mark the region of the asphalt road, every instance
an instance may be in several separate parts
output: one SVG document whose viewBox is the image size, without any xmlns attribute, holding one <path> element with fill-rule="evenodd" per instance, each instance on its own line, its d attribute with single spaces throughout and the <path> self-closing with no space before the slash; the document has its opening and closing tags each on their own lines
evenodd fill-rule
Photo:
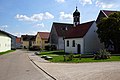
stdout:
<svg viewBox="0 0 120 80">
<path fill-rule="evenodd" d="M 26 53 L 28 52 L 26 51 L 17 50 L 17 51 L 11 53 L 5 54 L 0 56 L 0 80 L 52 80 L 52 79 L 39 69 L 33 64 L 32 63 L 29 59 Z"/>
</svg>

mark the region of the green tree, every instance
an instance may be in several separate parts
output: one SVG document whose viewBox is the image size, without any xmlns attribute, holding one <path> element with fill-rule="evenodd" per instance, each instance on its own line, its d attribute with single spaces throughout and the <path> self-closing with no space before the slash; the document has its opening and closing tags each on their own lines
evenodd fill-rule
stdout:
<svg viewBox="0 0 120 80">
<path fill-rule="evenodd" d="M 120 12 L 115 12 L 117 13 L 114 13 L 110 15 L 106 18 L 102 18 L 100 22 L 99 24 L 98 22 L 97 28 L 98 26 L 97 34 L 98 32 L 98 37 L 99 37 L 101 42 L 104 43 L 106 49 L 107 48 L 110 46 L 113 46 L 115 52 L 120 52 Z"/>
</svg>

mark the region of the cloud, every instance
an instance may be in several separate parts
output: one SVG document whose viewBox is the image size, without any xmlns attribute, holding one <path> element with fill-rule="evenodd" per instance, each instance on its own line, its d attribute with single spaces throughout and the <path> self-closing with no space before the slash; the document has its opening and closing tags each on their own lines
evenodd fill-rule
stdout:
<svg viewBox="0 0 120 80">
<path fill-rule="evenodd" d="M 95 4 L 97 4 L 95 5 L 101 8 L 113 8 L 118 7 L 117 2 L 113 0 L 110 1 L 106 0 L 97 0 Z"/>
<path fill-rule="evenodd" d="M 14 35 L 18 37 L 21 37 L 21 35 L 36 35 L 38 31 L 39 32 L 51 32 L 46 29 L 43 30 L 37 30 L 26 32 L 19 32 L 11 33 Z"/>
<path fill-rule="evenodd" d="M 57 1 L 58 3 L 62 3 L 66 1 L 64 0 L 54 0 Z"/>
<path fill-rule="evenodd" d="M 30 31 L 28 32 L 24 32 L 26 33 L 21 32 L 17 32 L 13 33 L 12 34 L 18 37 L 21 37 L 21 35 L 36 35 L 38 33 L 35 31 Z"/>
<path fill-rule="evenodd" d="M 43 23 L 39 24 L 40 23 L 36 24 L 35 23 L 34 27 L 44 27 L 45 25 Z"/>
<path fill-rule="evenodd" d="M 87 4 L 92 4 L 92 0 L 80 0 L 80 2 L 83 6 Z"/>
<path fill-rule="evenodd" d="M 35 14 L 34 14 L 31 16 L 30 17 L 26 15 L 22 15 L 18 14 L 15 16 L 15 18 L 21 21 L 40 21 L 49 19 L 53 19 L 55 17 L 53 15 L 48 12 L 43 13 Z"/>
<path fill-rule="evenodd" d="M 5 30 L 8 26 L 9 25 L 4 25 L 0 26 L 1 31 L 2 30 Z"/>
<path fill-rule="evenodd" d="M 72 20 L 73 16 L 72 14 L 65 14 L 64 12 L 60 12 L 60 16 L 59 19 L 62 20 Z"/>
</svg>

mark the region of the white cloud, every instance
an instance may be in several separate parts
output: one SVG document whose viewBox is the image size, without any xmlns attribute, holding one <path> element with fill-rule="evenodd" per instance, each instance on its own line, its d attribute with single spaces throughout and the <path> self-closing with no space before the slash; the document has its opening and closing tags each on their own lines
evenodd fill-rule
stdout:
<svg viewBox="0 0 120 80">
<path fill-rule="evenodd" d="M 55 17 L 53 15 L 48 12 L 45 13 L 43 18 L 46 19 L 53 19 Z"/>
<path fill-rule="evenodd" d="M 18 14 L 14 17 L 17 19 L 21 21 L 39 21 L 43 20 L 52 19 L 54 18 L 54 16 L 48 12 L 44 12 L 46 13 L 33 14 L 33 15 L 29 17 L 26 15 L 22 15 Z"/>
<path fill-rule="evenodd" d="M 59 19 L 62 20 L 72 20 L 73 16 L 72 14 L 65 14 L 64 12 L 60 12 L 60 16 Z"/>
<path fill-rule="evenodd" d="M 34 27 L 44 27 L 45 25 L 43 23 L 39 24 L 40 23 L 36 24 L 35 23 Z"/>
<path fill-rule="evenodd" d="M 4 25 L 0 26 L 1 31 L 2 30 L 5 30 L 8 26 L 9 25 Z"/>
<path fill-rule="evenodd" d="M 83 6 L 87 4 L 92 4 L 92 0 L 80 0 L 80 2 Z"/>
<path fill-rule="evenodd" d="M 105 0 L 97 0 L 95 4 L 96 4 L 96 6 L 103 8 L 113 8 L 118 7 L 117 2 L 116 2 L 113 0 L 109 1 Z"/>
<path fill-rule="evenodd" d="M 21 33 L 23 32 L 19 32 L 11 33 L 14 35 L 18 37 L 21 37 L 21 35 L 36 35 L 38 33 L 35 31 L 29 31 L 31 32 Z"/>
<path fill-rule="evenodd" d="M 62 3 L 66 1 L 64 0 L 54 0 L 57 1 L 58 3 Z"/>
</svg>

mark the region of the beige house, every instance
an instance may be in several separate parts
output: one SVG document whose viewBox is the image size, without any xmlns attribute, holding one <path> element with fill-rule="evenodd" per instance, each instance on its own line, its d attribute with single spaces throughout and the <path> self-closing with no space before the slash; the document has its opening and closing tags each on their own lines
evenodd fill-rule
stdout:
<svg viewBox="0 0 120 80">
<path fill-rule="evenodd" d="M 35 37 L 37 36 L 31 35 L 22 35 L 21 38 L 22 47 L 26 49 L 30 47 L 30 46 L 34 46 L 35 44 Z"/>
<path fill-rule="evenodd" d="M 36 36 L 36 40 L 35 41 L 37 47 L 38 45 L 41 49 L 45 49 L 45 46 L 48 45 L 49 32 L 38 32 Z"/>
</svg>

